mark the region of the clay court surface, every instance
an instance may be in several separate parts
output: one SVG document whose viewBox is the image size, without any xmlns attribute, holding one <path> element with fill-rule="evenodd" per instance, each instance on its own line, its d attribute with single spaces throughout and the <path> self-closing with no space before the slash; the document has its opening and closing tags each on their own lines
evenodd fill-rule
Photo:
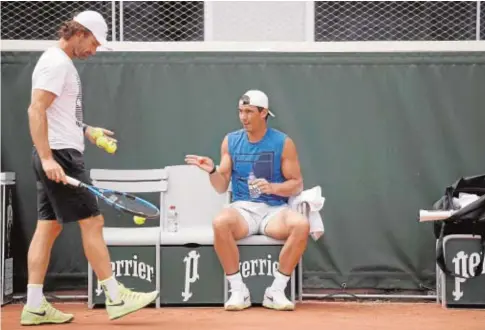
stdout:
<svg viewBox="0 0 485 330">
<path fill-rule="evenodd" d="M 45 329 L 87 329 L 139 329 L 188 330 L 192 329 L 203 330 L 242 330 L 271 329 L 280 330 L 284 329 L 301 330 L 308 326 L 314 329 L 337 330 L 357 329 L 362 330 L 370 329 L 375 330 L 386 329 L 401 330 L 485 330 L 485 310 L 470 310 L 444 309 L 435 303 L 409 303 L 365 302 L 361 303 L 351 302 L 305 302 L 297 305 L 296 310 L 292 312 L 279 312 L 256 307 L 240 312 L 228 312 L 219 307 L 179 308 L 165 308 L 158 309 L 148 308 L 115 321 L 109 321 L 104 310 L 100 308 L 89 310 L 84 303 L 69 304 L 65 303 L 53 304 L 64 311 L 74 313 L 76 317 L 72 323 L 65 325 L 45 325 L 34 328 Z M 31 329 L 34 327 L 23 327 L 18 324 L 22 305 L 7 305 L 2 308 L 1 323 L 3 330 L 26 329 Z"/>
</svg>

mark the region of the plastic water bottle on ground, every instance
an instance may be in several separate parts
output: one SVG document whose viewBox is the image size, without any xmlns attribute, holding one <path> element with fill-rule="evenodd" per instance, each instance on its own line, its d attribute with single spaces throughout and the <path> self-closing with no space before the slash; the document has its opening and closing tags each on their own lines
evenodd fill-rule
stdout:
<svg viewBox="0 0 485 330">
<path fill-rule="evenodd" d="M 170 205 L 167 218 L 168 222 L 168 231 L 171 232 L 177 232 L 178 230 L 178 214 L 174 205 Z"/>
</svg>

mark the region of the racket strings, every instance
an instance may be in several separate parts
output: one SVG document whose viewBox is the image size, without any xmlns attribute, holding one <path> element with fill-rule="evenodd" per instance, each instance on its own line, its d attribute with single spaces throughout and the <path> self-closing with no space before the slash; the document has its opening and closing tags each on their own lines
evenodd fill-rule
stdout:
<svg viewBox="0 0 485 330">
<path fill-rule="evenodd" d="M 142 200 L 135 197 L 129 194 L 125 194 L 118 192 L 109 191 L 109 192 L 105 191 L 104 195 L 109 201 L 118 206 L 126 210 L 142 216 L 155 216 L 159 213 L 158 209 L 154 206 L 147 203 Z"/>
</svg>

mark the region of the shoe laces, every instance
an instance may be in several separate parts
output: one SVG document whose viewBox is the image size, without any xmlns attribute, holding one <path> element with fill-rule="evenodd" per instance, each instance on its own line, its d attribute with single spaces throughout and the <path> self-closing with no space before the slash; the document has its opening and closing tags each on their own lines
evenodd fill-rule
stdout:
<svg viewBox="0 0 485 330">
<path fill-rule="evenodd" d="M 275 299 L 278 300 L 283 300 L 286 302 L 290 302 L 286 296 L 284 292 L 285 291 L 274 289 L 270 289 L 269 291 L 271 296 Z"/>
<path fill-rule="evenodd" d="M 131 299 L 136 300 L 140 298 L 143 294 L 144 293 L 133 291 L 123 286 L 121 287 L 120 288 L 120 296 L 122 296 L 127 299 Z"/>
<path fill-rule="evenodd" d="M 46 312 L 46 316 L 54 317 L 59 316 L 64 316 L 64 313 L 57 309 L 53 306 L 44 298 L 44 301 L 40 308 L 44 309 Z"/>
</svg>

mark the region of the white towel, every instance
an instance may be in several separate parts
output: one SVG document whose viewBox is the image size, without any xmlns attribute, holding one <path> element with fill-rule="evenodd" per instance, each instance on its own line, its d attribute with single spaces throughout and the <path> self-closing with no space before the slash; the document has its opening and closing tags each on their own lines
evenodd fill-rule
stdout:
<svg viewBox="0 0 485 330">
<path fill-rule="evenodd" d="M 459 193 L 459 197 L 457 198 L 453 198 L 453 202 L 460 208 L 463 208 L 468 205 L 474 202 L 480 198 L 478 195 L 474 194 L 463 193 Z"/>
<path fill-rule="evenodd" d="M 309 215 L 310 230 L 310 234 L 315 241 L 319 239 L 323 235 L 324 231 L 324 227 L 322 218 L 319 212 L 323 207 L 325 200 L 321 193 L 321 186 L 317 186 L 303 191 L 299 194 L 295 196 L 290 197 L 288 203 L 291 208 L 297 211 L 302 202 L 307 202 L 310 208 Z"/>
</svg>

